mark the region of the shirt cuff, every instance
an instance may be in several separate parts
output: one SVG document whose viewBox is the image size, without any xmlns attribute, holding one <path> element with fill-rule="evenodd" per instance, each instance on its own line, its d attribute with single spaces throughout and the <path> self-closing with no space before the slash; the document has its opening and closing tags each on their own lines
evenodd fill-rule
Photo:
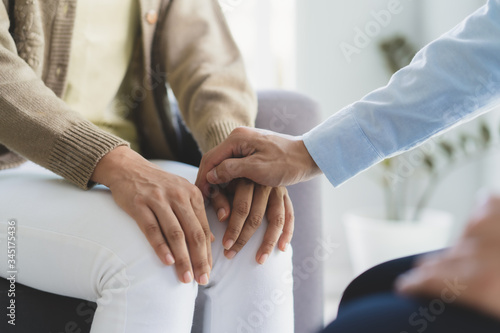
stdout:
<svg viewBox="0 0 500 333">
<path fill-rule="evenodd" d="M 347 108 L 334 115 L 304 135 L 303 140 L 308 151 L 318 166 L 335 187 L 340 185 L 349 179 L 368 168 L 372 165 L 382 160 L 382 156 L 378 153 L 361 128 L 358 123 L 353 112 L 350 112 L 350 108 Z"/>
</svg>

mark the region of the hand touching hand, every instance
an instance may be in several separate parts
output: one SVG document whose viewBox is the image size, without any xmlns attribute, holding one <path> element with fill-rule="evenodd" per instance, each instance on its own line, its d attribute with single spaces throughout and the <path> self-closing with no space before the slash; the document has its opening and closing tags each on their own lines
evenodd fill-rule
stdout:
<svg viewBox="0 0 500 333">
<path fill-rule="evenodd" d="M 191 282 L 194 277 L 199 284 L 207 284 L 212 264 L 211 245 L 211 234 L 206 215 L 203 197 L 199 189 L 181 177 L 165 172 L 127 147 L 118 147 L 103 157 L 95 169 L 92 180 L 108 186 L 117 204 L 135 220 L 162 262 L 167 265 L 175 264 L 176 269 L 179 280 L 185 283 Z"/>
<path fill-rule="evenodd" d="M 280 250 L 285 251 L 292 238 L 294 226 L 293 206 L 285 187 L 273 188 L 256 184 L 246 179 L 238 179 L 223 188 L 219 188 L 210 195 L 212 203 L 220 221 L 229 220 L 226 232 L 222 240 L 226 257 L 232 259 L 245 245 L 261 225 L 264 215 L 268 221 L 267 229 L 261 246 L 257 252 L 256 261 L 262 265 L 271 253 L 277 243 Z M 229 204 L 232 199 L 232 205 Z"/>
<path fill-rule="evenodd" d="M 471 220 L 465 232 L 456 245 L 445 251 L 423 258 L 413 270 L 398 279 L 396 285 L 398 291 L 404 294 L 442 298 L 444 293 L 450 289 L 450 283 L 454 286 L 455 295 L 446 295 L 447 299 L 456 299 L 456 301 L 500 318 L 500 197 L 492 197 L 482 206 Z"/>
<path fill-rule="evenodd" d="M 209 195 L 209 182 L 213 184 L 222 184 L 237 178 L 246 178 L 263 185 L 272 186 L 286 186 L 310 179 L 321 172 L 309 154 L 302 140 L 293 137 L 262 130 L 241 127 L 234 130 L 226 140 L 203 156 L 196 183 L 205 195 Z"/>
</svg>

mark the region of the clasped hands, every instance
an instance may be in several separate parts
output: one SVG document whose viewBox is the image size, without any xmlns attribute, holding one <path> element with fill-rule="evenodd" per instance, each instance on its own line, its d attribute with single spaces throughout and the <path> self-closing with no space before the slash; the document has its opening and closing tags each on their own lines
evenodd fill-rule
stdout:
<svg viewBox="0 0 500 333">
<path fill-rule="evenodd" d="M 181 177 L 164 171 L 127 147 L 117 147 L 102 158 L 97 165 L 90 180 L 108 186 L 116 203 L 135 220 L 159 258 L 166 265 L 174 265 L 180 281 L 186 283 L 196 280 L 200 285 L 206 285 L 209 281 L 212 262 L 211 243 L 215 240 L 208 223 L 204 198 L 198 187 Z M 227 258 L 232 259 L 245 245 L 262 223 L 263 217 L 267 217 L 268 225 L 261 245 L 256 254 L 256 262 L 263 264 L 277 245 L 280 250 L 285 251 L 292 238 L 294 223 L 293 207 L 285 187 L 272 187 L 259 185 L 246 179 L 237 179 L 222 186 L 215 187 L 204 197 L 210 200 L 220 221 L 227 222 L 227 229 L 221 241 Z"/>
<path fill-rule="evenodd" d="M 249 128 L 238 128 L 221 144 L 203 157 L 195 186 L 182 178 L 163 171 L 126 147 L 118 147 L 103 157 L 96 167 L 91 179 L 109 187 L 117 204 L 134 218 L 161 260 L 167 265 L 175 264 L 179 280 L 188 283 L 194 277 L 199 284 L 208 283 L 211 266 L 211 248 L 212 236 L 207 221 L 202 193 L 211 198 L 220 219 L 225 220 L 229 218 L 228 227 L 223 239 L 226 257 L 233 257 L 251 236 L 260 222 L 266 208 L 269 224 L 264 241 L 256 256 L 256 261 L 263 262 L 278 240 L 281 251 L 290 242 L 293 230 L 293 212 L 286 190 L 278 187 L 308 180 L 321 172 L 307 151 L 303 141 L 297 137 L 288 137 Z M 491 197 L 480 205 L 461 238 L 454 246 L 439 253 L 421 259 L 414 269 L 398 279 L 394 289 L 403 294 L 438 298 L 450 283 L 457 283 L 463 287 L 456 302 L 500 318 L 500 197 Z M 231 184 L 216 195 L 210 190 L 210 184 Z M 231 181 L 243 177 L 259 184 L 277 187 L 272 189 L 243 180 Z M 226 191 L 233 194 L 232 215 Z"/>
<path fill-rule="evenodd" d="M 396 291 L 404 295 L 434 298 L 443 298 L 451 284 L 457 293 L 453 298 L 446 297 L 445 301 L 464 305 L 500 319 L 500 196 L 488 196 L 483 199 L 470 219 L 466 229 L 455 245 L 438 253 L 422 257 L 414 269 L 399 277 L 394 287 Z M 306 180 L 321 172 L 309 154 L 301 137 L 289 137 L 270 132 L 247 128 L 239 128 L 234 130 L 226 140 L 203 157 L 198 177 L 197 184 L 203 191 L 208 191 L 209 183 L 216 184 L 223 183 L 239 177 L 246 177 L 259 183 L 274 186 L 287 185 Z"/>
</svg>

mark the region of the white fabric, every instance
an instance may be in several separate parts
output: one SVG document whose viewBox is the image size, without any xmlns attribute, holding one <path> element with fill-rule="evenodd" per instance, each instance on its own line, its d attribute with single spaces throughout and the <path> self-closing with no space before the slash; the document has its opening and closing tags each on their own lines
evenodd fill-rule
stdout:
<svg viewBox="0 0 500 333">
<path fill-rule="evenodd" d="M 17 282 L 42 290 L 97 302 L 98 306 L 92 327 L 91 333 L 186 333 L 190 332 L 198 286 L 194 283 L 186 285 L 178 282 L 174 269 L 163 265 L 134 221 L 115 204 L 108 189 L 103 186 L 98 186 L 89 191 L 82 191 L 50 172 L 28 162 L 21 168 L 3 171 L 0 175 L 0 243 L 6 243 L 8 221 L 15 218 L 17 224 L 16 237 Z M 221 240 L 227 224 L 219 223 L 212 208 L 206 207 L 209 221 L 216 240 L 213 244 L 213 268 L 209 285 L 198 290 L 207 295 L 204 332 L 223 333 L 274 332 L 293 333 L 293 288 L 291 282 L 292 250 L 283 253 L 276 249 L 263 267 L 256 263 L 255 254 L 262 241 L 266 223 L 261 227 L 244 248 L 233 260 L 227 260 L 223 255 Z M 195 180 L 197 169 L 179 162 L 155 162 L 166 170 L 181 175 L 191 181 Z M 7 277 L 7 250 L 2 244 L 0 259 L 0 276 Z"/>
</svg>

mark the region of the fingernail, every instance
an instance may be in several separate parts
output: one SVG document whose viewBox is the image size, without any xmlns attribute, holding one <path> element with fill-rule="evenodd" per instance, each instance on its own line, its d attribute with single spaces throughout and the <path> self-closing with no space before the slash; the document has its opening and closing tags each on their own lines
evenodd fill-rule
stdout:
<svg viewBox="0 0 500 333">
<path fill-rule="evenodd" d="M 286 252 L 289 246 L 289 243 L 286 243 L 283 248 L 283 252 Z"/>
<path fill-rule="evenodd" d="M 215 168 L 211 170 L 207 175 L 207 179 L 209 182 L 213 182 L 217 180 L 218 178 L 217 173 Z"/>
<path fill-rule="evenodd" d="M 165 258 L 167 265 L 171 265 L 175 263 L 175 259 L 174 258 L 171 254 L 167 254 Z"/>
<path fill-rule="evenodd" d="M 269 256 L 268 254 L 263 254 L 259 259 L 258 263 L 261 264 L 261 265 L 265 263 Z"/>
<path fill-rule="evenodd" d="M 199 280 L 199 284 L 202 285 L 207 285 L 209 281 L 209 278 L 207 273 L 206 273 L 202 275 Z"/>
<path fill-rule="evenodd" d="M 230 239 L 231 240 L 228 240 L 223 244 L 225 249 L 228 250 L 234 245 L 234 241 Z"/>
<path fill-rule="evenodd" d="M 226 210 L 224 208 L 220 208 L 217 213 L 218 219 L 221 223 L 226 214 Z"/>
<path fill-rule="evenodd" d="M 225 256 L 227 257 L 225 258 L 232 259 L 233 259 L 237 253 L 235 252 L 237 251 L 232 250 L 230 251 L 228 251 Z"/>
<path fill-rule="evenodd" d="M 190 283 L 192 280 L 192 275 L 190 271 L 186 271 L 184 274 L 183 279 L 184 279 L 184 283 Z"/>
</svg>

